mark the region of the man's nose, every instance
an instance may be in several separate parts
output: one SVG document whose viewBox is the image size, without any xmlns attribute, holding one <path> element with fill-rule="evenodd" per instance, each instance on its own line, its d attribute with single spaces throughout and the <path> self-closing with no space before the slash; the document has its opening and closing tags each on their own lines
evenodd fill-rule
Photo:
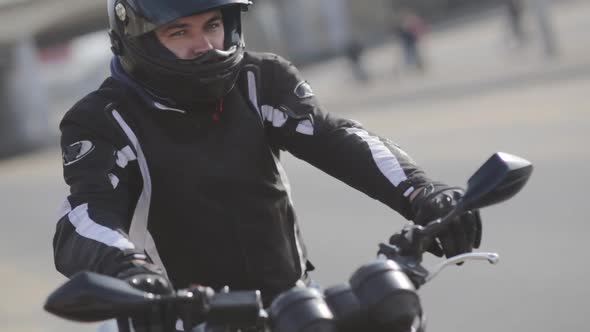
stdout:
<svg viewBox="0 0 590 332">
<path fill-rule="evenodd" d="M 192 52 L 195 57 L 197 57 L 210 50 L 214 48 L 212 44 L 207 37 L 203 35 L 204 36 L 198 36 L 198 37 L 194 39 L 194 43 L 192 48 Z"/>
</svg>

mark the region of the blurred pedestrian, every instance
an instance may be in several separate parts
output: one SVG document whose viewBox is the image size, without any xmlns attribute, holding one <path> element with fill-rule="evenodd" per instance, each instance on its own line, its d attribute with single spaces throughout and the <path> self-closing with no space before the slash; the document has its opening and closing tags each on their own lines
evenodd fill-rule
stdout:
<svg viewBox="0 0 590 332">
<path fill-rule="evenodd" d="M 353 39 L 348 45 L 345 51 L 345 55 L 350 61 L 354 77 L 360 82 L 369 82 L 369 77 L 368 73 L 363 63 L 362 58 L 364 54 L 365 49 L 363 45 L 357 40 Z"/>
<path fill-rule="evenodd" d="M 505 0 L 505 6 L 507 15 L 510 34 L 510 40 L 514 41 L 515 46 L 519 47 L 524 46 L 526 41 L 526 37 L 524 28 L 523 23 L 523 18 L 525 10 L 525 3 L 521 0 Z"/>
<path fill-rule="evenodd" d="M 535 16 L 545 56 L 549 58 L 552 58 L 557 56 L 559 52 L 559 45 L 557 36 L 554 29 L 551 17 L 551 9 L 549 0 L 532 0 L 534 16 Z"/>
<path fill-rule="evenodd" d="M 427 26 L 424 20 L 419 15 L 409 8 L 403 8 L 400 11 L 397 19 L 395 23 L 395 32 L 402 46 L 403 56 L 405 68 L 422 71 L 425 69 L 425 65 L 424 60 L 420 46 L 420 42 L 427 31 Z"/>
</svg>

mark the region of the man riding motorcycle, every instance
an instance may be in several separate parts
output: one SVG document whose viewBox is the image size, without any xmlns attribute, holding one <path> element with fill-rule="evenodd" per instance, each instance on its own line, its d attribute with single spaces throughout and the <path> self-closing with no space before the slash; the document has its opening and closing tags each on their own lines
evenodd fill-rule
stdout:
<svg viewBox="0 0 590 332">
<path fill-rule="evenodd" d="M 64 117 L 60 125 L 65 179 L 71 191 L 64 204 L 54 239 L 55 265 L 67 277 L 85 269 L 128 280 L 134 286 L 154 293 L 167 293 L 196 283 L 218 289 L 227 285 L 232 289 L 260 289 L 265 304 L 300 280 L 307 283 L 313 270 L 298 225 L 285 172 L 280 162 L 280 151 L 286 151 L 387 205 L 409 220 L 422 224 L 446 214 L 462 194 L 461 190 L 430 179 L 399 146 L 370 132 L 359 123 L 328 113 L 319 103 L 310 85 L 290 62 L 274 54 L 245 51 L 240 15 L 253 3 L 247 0 L 108 0 L 108 9 L 112 49 L 111 76 L 95 91 L 80 100 Z M 449 257 L 478 248 L 481 235 L 481 222 L 477 213 L 469 212 L 457 218 L 451 229 L 432 243 L 431 252 Z"/>
</svg>

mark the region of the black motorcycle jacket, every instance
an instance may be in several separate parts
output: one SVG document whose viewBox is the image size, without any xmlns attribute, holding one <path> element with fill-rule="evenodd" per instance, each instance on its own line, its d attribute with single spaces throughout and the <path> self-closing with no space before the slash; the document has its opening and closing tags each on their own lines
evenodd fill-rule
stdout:
<svg viewBox="0 0 590 332">
<path fill-rule="evenodd" d="M 310 268 L 292 204 L 288 181 L 279 159 L 281 151 L 286 151 L 389 206 L 407 218 L 413 218 L 408 197 L 414 190 L 430 182 L 419 167 L 396 145 L 367 131 L 358 122 L 339 118 L 323 110 L 310 87 L 293 65 L 276 55 L 246 52 L 238 82 L 230 93 L 214 105 L 197 105 L 187 109 L 153 96 L 120 74 L 108 78 L 97 91 L 90 93 L 68 111 L 60 124 L 64 177 L 71 190 L 61 211 L 53 243 L 56 268 L 67 277 L 83 269 L 114 276 L 126 260 L 145 257 L 162 268 L 177 289 L 199 284 L 219 288 L 227 285 L 233 289 L 260 289 L 264 298 L 268 299 L 293 286 Z"/>
</svg>

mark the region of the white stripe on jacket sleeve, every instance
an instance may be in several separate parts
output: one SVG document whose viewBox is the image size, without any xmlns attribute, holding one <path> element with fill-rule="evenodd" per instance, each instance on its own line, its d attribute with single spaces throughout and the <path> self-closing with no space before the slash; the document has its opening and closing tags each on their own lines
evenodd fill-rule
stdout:
<svg viewBox="0 0 590 332">
<path fill-rule="evenodd" d="M 359 137 L 368 144 L 370 150 L 373 158 L 377 166 L 383 175 L 396 187 L 402 182 L 407 180 L 407 176 L 395 156 L 383 142 L 378 137 L 370 135 L 367 131 L 359 128 L 346 128 L 346 131 Z"/>
<path fill-rule="evenodd" d="M 136 247 L 129 240 L 120 233 L 107 227 L 100 225 L 90 218 L 88 211 L 88 204 L 86 203 L 78 206 L 68 213 L 69 220 L 75 228 L 76 232 L 82 236 L 122 250 L 133 249 Z"/>
</svg>

